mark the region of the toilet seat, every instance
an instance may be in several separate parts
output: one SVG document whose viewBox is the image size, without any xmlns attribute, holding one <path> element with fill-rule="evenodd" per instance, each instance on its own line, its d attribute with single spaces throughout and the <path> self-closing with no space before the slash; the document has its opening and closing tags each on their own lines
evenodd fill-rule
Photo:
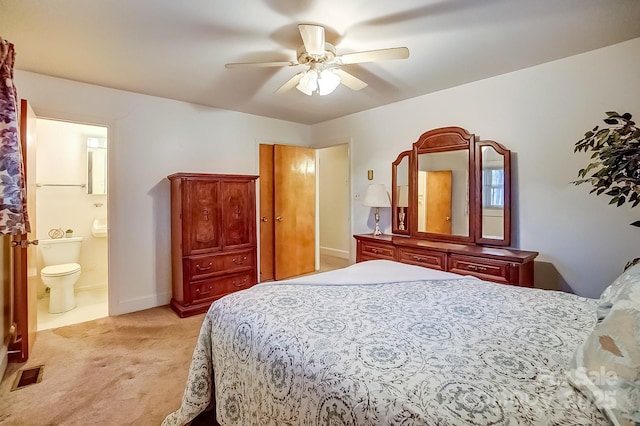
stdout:
<svg viewBox="0 0 640 426">
<path fill-rule="evenodd" d="M 52 277 L 56 277 L 69 275 L 81 271 L 81 266 L 77 263 L 67 263 L 69 264 L 51 265 L 46 267 L 41 270 L 41 276 Z"/>
</svg>

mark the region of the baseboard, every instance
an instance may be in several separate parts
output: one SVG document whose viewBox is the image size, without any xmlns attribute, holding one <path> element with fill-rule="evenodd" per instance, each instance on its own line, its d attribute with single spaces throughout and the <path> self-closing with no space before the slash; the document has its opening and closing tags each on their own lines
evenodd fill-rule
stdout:
<svg viewBox="0 0 640 426">
<path fill-rule="evenodd" d="M 88 291 L 108 288 L 108 284 L 106 283 L 100 283 L 102 284 L 98 284 L 84 285 L 79 287 L 77 286 L 75 287 L 75 291 Z"/>
<path fill-rule="evenodd" d="M 118 303 L 112 303 L 110 298 L 109 309 L 110 315 L 119 315 L 148 309 L 169 304 L 171 299 L 171 292 L 163 292 L 165 293 L 156 294 L 151 296 L 143 297 L 121 301 Z"/>
<path fill-rule="evenodd" d="M 344 250 L 342 250 L 326 247 L 320 247 L 320 254 L 323 255 L 331 256 L 340 258 L 349 260 L 349 252 Z"/>
</svg>

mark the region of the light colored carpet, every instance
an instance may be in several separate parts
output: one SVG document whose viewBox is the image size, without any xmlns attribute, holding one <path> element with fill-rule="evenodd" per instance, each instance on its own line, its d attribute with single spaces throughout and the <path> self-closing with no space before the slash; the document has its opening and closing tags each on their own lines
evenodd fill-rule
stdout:
<svg viewBox="0 0 640 426">
<path fill-rule="evenodd" d="M 204 314 L 181 319 L 166 306 L 119 316 L 104 318 L 79 324 L 38 332 L 30 358 L 26 364 L 10 364 L 6 374 L 0 385 L 0 424 L 21 425 L 159 425 L 165 416 L 179 407 L 186 382 L 190 362 Z M 45 365 L 42 381 L 15 391 L 10 390 L 19 369 L 30 368 L 41 364 Z"/>
</svg>

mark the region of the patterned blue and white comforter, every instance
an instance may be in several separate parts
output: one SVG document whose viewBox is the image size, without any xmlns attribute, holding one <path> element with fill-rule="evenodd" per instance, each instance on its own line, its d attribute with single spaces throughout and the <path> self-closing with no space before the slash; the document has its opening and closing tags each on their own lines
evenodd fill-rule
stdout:
<svg viewBox="0 0 640 426">
<path fill-rule="evenodd" d="M 181 408 L 165 419 L 164 425 L 185 424 L 214 403 L 211 399 L 214 378 L 217 419 L 223 426 L 236 425 L 475 425 L 591 425 L 608 423 L 598 410 L 566 382 L 565 372 L 574 349 L 594 327 L 596 301 L 564 293 L 515 287 L 485 282 L 473 278 L 442 275 L 437 280 L 403 281 L 400 273 L 394 283 L 329 282 L 323 286 L 321 273 L 304 285 L 304 280 L 258 285 L 216 301 L 206 315 L 195 351 Z"/>
</svg>

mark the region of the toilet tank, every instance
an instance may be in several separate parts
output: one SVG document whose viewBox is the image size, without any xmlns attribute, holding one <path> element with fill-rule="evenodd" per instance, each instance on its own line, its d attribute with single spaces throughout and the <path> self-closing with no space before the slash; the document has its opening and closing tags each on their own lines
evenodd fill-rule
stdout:
<svg viewBox="0 0 640 426">
<path fill-rule="evenodd" d="M 80 250 L 83 237 L 74 237 L 70 238 L 66 238 L 39 240 L 38 246 L 45 266 L 56 265 L 70 263 L 79 263 Z"/>
</svg>

